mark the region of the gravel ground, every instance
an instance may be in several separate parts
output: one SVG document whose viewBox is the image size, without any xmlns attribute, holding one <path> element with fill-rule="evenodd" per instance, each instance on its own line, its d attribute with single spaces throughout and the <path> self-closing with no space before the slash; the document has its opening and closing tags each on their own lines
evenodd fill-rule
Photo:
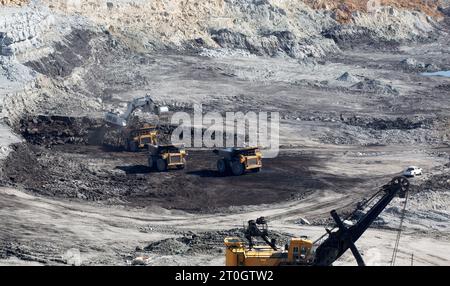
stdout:
<svg viewBox="0 0 450 286">
<path fill-rule="evenodd" d="M 220 265 L 224 264 L 221 238 L 236 233 L 244 221 L 265 215 L 281 240 L 293 235 L 305 234 L 314 238 L 322 235 L 332 209 L 345 213 L 411 164 L 424 168 L 424 177 L 414 179 L 400 249 L 399 264 L 409 265 L 412 252 L 418 265 L 449 265 L 448 224 L 448 157 L 450 104 L 448 78 L 420 75 L 425 71 L 450 70 L 448 9 L 441 9 L 443 19 L 439 22 L 421 13 L 400 9 L 383 8 L 374 14 L 356 13 L 351 22 L 343 21 L 335 10 L 315 10 L 298 1 L 225 1 L 222 6 L 211 0 L 182 8 L 137 1 L 111 1 L 110 7 L 46 7 L 39 1 L 30 1 L 30 7 L 3 7 L 0 11 L 0 136 L 0 218 L 0 264 L 71 264 L 70 258 L 79 253 L 81 265 L 127 265 L 137 263 L 135 257 L 146 256 L 150 265 Z M 147 169 L 145 153 L 130 153 L 105 147 L 98 138 L 104 111 L 124 109 L 127 101 L 146 94 L 175 110 L 189 111 L 193 103 L 202 103 L 204 112 L 251 111 L 279 111 L 281 120 L 279 139 L 282 149 L 279 158 L 265 160 L 263 172 L 239 177 L 222 177 L 215 173 L 215 158 L 210 150 L 191 150 L 187 170 L 155 174 Z M 357 244 L 371 265 L 388 265 L 403 201 L 394 200 L 378 221 L 375 229 L 370 229 Z M 336 264 L 354 264 L 349 253 Z M 298 225 L 302 217 L 312 221 L 316 226 Z"/>
</svg>

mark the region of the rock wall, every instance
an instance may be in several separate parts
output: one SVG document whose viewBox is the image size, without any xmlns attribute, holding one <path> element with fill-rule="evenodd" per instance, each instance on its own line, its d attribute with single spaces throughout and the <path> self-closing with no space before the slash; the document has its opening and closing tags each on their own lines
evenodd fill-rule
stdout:
<svg viewBox="0 0 450 286">
<path fill-rule="evenodd" d="M 27 4 L 28 2 L 28 0 L 0 0 L 0 5 L 4 5 L 7 6 L 12 5 L 10 6 L 14 5 L 18 5 L 21 6 Z"/>
<path fill-rule="evenodd" d="M 12 8 L 2 8 L 0 20 L 0 55 L 5 56 L 10 56 L 36 52 L 41 48 L 45 47 L 46 44 L 43 40 L 45 32 L 46 33 L 51 29 L 55 22 L 54 17 L 50 14 L 38 9 L 27 8 L 22 9 Z"/>
<path fill-rule="evenodd" d="M 43 0 L 50 8 L 68 15 L 82 15 L 115 35 L 124 37 L 131 47 L 144 50 L 173 48 L 182 49 L 200 47 L 204 48 L 243 51 L 256 55 L 269 56 L 286 56 L 299 59 L 322 57 L 330 52 L 338 50 L 339 38 L 349 38 L 367 35 L 374 41 L 402 41 L 424 36 L 433 29 L 435 20 L 423 13 L 403 9 L 403 5 L 395 5 L 399 8 L 381 6 L 368 12 L 363 10 L 349 10 L 351 17 L 344 25 L 336 17 L 336 1 L 323 1 L 326 5 L 315 5 L 308 1 L 288 0 L 208 0 L 200 1 L 178 0 L 157 0 L 153 1 L 135 0 L 69 0 L 65 1 Z"/>
<path fill-rule="evenodd" d="M 299 1 L 236 0 L 176 1 L 168 0 L 148 1 L 106 0 L 78 1 L 68 1 L 64 2 L 47 0 L 49 7 L 69 14 L 78 13 L 103 26 L 111 32 L 117 35 L 122 35 L 129 40 L 130 46 L 141 47 L 145 49 L 175 47 L 179 49 L 194 46 L 201 46 L 214 49 L 219 48 L 244 49 L 254 54 L 271 56 L 284 55 L 295 58 L 318 57 L 337 48 L 332 41 L 320 36 L 321 29 L 337 24 L 326 13 L 315 11 Z"/>
<path fill-rule="evenodd" d="M 333 17 L 340 22 L 349 22 L 353 20 L 353 16 L 355 11 L 365 12 L 369 12 L 377 9 L 381 6 L 390 6 L 399 9 L 415 11 L 421 11 L 427 15 L 438 19 L 443 16 L 439 9 L 439 7 L 447 5 L 450 1 L 446 0 L 431 0 L 427 1 L 421 0 L 304 0 L 309 6 L 315 9 L 325 9 L 333 11 Z"/>
</svg>

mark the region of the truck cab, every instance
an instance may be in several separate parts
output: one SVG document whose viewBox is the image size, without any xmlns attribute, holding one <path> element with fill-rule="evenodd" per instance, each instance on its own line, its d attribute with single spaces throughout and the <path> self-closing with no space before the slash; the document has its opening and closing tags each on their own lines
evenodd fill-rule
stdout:
<svg viewBox="0 0 450 286">
<path fill-rule="evenodd" d="M 183 144 L 176 145 L 172 144 L 164 145 L 156 145 L 148 144 L 147 147 L 149 151 L 148 158 L 148 167 L 152 168 L 156 167 L 160 172 L 175 168 L 176 169 L 185 169 L 187 153 Z"/>
</svg>

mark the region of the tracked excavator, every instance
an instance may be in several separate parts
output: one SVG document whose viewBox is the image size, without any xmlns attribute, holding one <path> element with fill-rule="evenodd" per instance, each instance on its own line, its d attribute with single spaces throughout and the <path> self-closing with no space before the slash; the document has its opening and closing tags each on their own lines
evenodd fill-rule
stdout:
<svg viewBox="0 0 450 286">
<path fill-rule="evenodd" d="M 106 122 L 113 125 L 121 128 L 119 136 L 115 142 L 119 142 L 116 145 L 123 147 L 126 151 L 136 152 L 147 148 L 148 145 L 157 145 L 157 137 L 158 133 L 156 125 L 145 124 L 137 128 L 131 127 L 129 125 L 129 119 L 135 110 L 141 109 L 145 112 L 159 116 L 168 113 L 169 110 L 167 106 L 161 106 L 155 103 L 151 97 L 147 95 L 147 96 L 135 99 L 128 103 L 126 111 L 123 113 L 107 112 L 104 118 Z"/>
<path fill-rule="evenodd" d="M 109 112 L 105 114 L 105 120 L 109 123 L 122 128 L 121 136 L 121 140 L 124 144 L 127 151 L 135 152 L 143 149 L 148 151 L 148 167 L 151 169 L 155 168 L 161 172 L 171 169 L 184 169 L 186 163 L 187 153 L 183 145 L 168 144 L 162 145 L 158 144 L 157 136 L 158 134 L 157 126 L 151 126 L 147 124 L 137 129 L 128 127 L 130 115 L 137 109 L 141 109 L 146 112 L 160 116 L 169 112 L 168 106 L 161 106 L 155 103 L 151 97 L 147 96 L 135 99 L 129 103 L 125 112 L 121 114 L 119 113 Z"/>
<path fill-rule="evenodd" d="M 331 211 L 331 216 L 335 223 L 334 229 L 326 229 L 326 234 L 314 242 L 305 237 L 293 238 L 289 242 L 284 249 L 279 249 L 276 244 L 275 240 L 269 238 L 268 233 L 267 221 L 263 217 L 248 222 L 248 226 L 245 231 L 245 236 L 249 242 L 247 247 L 239 237 L 231 237 L 225 238 L 226 254 L 226 266 L 280 266 L 284 265 L 325 266 L 330 266 L 343 255 L 349 248 L 359 266 L 364 266 L 365 264 L 361 255 L 355 245 L 357 241 L 392 200 L 397 195 L 401 198 L 405 198 L 409 189 L 409 181 L 404 177 L 396 177 L 389 184 L 385 185 L 373 196 L 358 208 L 359 209 L 373 202 L 375 198 L 380 197 L 356 223 L 352 224 L 344 223 L 335 210 Z M 258 237 L 263 239 L 266 244 L 258 246 L 254 244 L 252 237 Z"/>
<path fill-rule="evenodd" d="M 161 106 L 157 105 L 149 95 L 144 96 L 146 97 L 137 98 L 128 103 L 127 110 L 123 113 L 107 112 L 105 115 L 105 121 L 114 125 L 122 127 L 126 127 L 128 123 L 129 118 L 133 112 L 137 109 L 141 109 L 145 112 L 154 113 L 152 114 L 160 115 L 168 112 L 169 110 L 167 106 Z"/>
</svg>

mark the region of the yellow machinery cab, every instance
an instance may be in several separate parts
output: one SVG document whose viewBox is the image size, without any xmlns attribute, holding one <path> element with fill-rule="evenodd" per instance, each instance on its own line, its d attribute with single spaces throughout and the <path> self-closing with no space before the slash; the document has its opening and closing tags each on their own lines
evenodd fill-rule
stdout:
<svg viewBox="0 0 450 286">
<path fill-rule="evenodd" d="M 229 237 L 229 238 L 225 238 L 224 243 L 226 247 L 226 266 L 269 266 L 292 265 L 310 265 L 312 262 L 313 253 L 312 255 L 313 242 L 305 238 L 292 238 L 286 250 L 273 250 L 269 245 L 256 246 L 251 249 L 246 248 L 246 247 L 239 237 Z"/>
<path fill-rule="evenodd" d="M 313 257 L 313 242 L 305 238 L 291 238 L 288 248 L 288 264 L 297 265 L 305 264 L 307 265 L 312 263 Z"/>
</svg>

